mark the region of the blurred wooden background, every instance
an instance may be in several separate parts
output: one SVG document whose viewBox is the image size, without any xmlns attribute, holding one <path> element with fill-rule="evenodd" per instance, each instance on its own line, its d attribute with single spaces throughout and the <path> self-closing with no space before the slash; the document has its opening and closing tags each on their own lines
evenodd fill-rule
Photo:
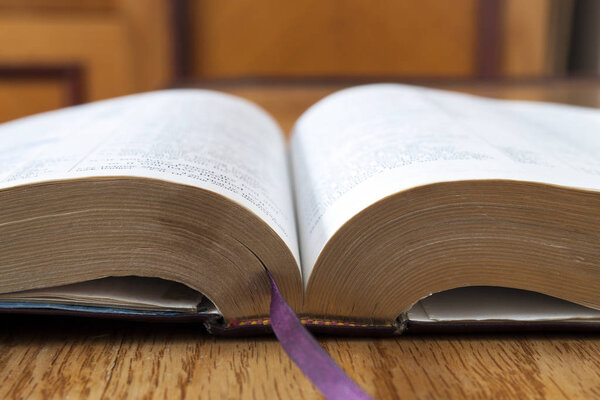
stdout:
<svg viewBox="0 0 600 400">
<path fill-rule="evenodd" d="M 308 0 L 297 2 L 269 0 L 0 0 L 0 121 L 73 104 L 166 87 L 218 80 L 290 81 L 346 79 L 375 80 L 420 80 L 543 79 L 567 76 L 573 16 L 577 0 L 457 0 L 450 2 L 434 0 L 379 0 L 368 2 L 360 0 Z"/>
</svg>

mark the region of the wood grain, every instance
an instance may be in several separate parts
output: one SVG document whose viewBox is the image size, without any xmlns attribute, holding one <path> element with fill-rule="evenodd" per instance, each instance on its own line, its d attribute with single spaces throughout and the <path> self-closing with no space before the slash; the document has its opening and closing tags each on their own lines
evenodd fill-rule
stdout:
<svg viewBox="0 0 600 400">
<path fill-rule="evenodd" d="M 176 398 L 190 399 L 205 398 L 231 399 L 298 398 L 314 399 L 320 397 L 310 383 L 287 357 L 273 337 L 228 339 L 207 336 L 198 325 L 166 325 L 56 317 L 10 316 L 0 316 L 0 398 L 12 399 L 61 398 L 136 398 L 153 399 Z M 600 398 L 600 334 L 520 334 L 411 336 L 386 339 L 368 339 L 320 337 L 319 341 L 332 356 L 370 394 L 379 399 L 480 398 Z M 528 84 L 445 85 L 446 87 L 495 97 L 566 102 L 600 107 L 600 84 L 596 81 L 571 82 L 535 82 Z M 287 131 L 305 107 L 341 86 L 287 87 L 278 86 L 264 87 L 248 85 L 220 88 L 256 101 L 271 112 Z"/>
<path fill-rule="evenodd" d="M 287 357 L 273 338 L 223 339 L 204 335 L 200 326 L 181 325 L 174 326 L 43 317 L 2 317 L 3 327 L 0 331 L 0 397 L 8 399 L 29 398 L 135 398 L 153 399 L 174 398 L 194 399 L 201 398 L 257 399 L 272 398 L 321 398 L 310 383 Z M 461 398 L 588 398 L 600 396 L 600 338 L 596 335 L 552 334 L 511 335 L 409 336 L 390 339 L 359 339 L 320 337 L 319 341 L 332 356 L 370 394 L 379 399 Z"/>
</svg>

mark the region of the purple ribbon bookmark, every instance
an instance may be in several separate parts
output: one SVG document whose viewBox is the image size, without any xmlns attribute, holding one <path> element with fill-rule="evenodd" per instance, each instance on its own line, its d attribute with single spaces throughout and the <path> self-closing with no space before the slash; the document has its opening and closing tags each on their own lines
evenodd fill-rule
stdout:
<svg viewBox="0 0 600 400">
<path fill-rule="evenodd" d="M 329 400 L 349 400 L 358 399 L 362 400 L 371 399 L 335 362 L 320 346 L 311 334 L 301 323 L 295 313 L 287 303 L 281 294 L 271 274 L 267 271 L 271 285 L 270 319 L 272 328 L 283 349 L 287 354 L 325 397 Z"/>
</svg>

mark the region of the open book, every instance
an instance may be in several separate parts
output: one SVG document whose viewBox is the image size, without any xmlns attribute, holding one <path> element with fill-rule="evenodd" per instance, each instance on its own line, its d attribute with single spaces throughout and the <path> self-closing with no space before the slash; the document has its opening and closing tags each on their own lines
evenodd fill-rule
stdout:
<svg viewBox="0 0 600 400">
<path fill-rule="evenodd" d="M 276 122 L 263 110 L 248 101 L 225 94 L 201 90 L 173 90 L 129 96 L 25 118 L 0 126 L 0 310 L 15 312 L 53 312 L 176 319 L 205 319 L 215 330 L 268 325 L 270 290 L 265 268 L 270 271 L 286 299 L 307 325 L 386 329 L 398 333 L 407 327 L 508 322 L 567 322 L 587 326 L 600 322 L 600 183 L 600 111 L 567 106 L 487 99 L 430 89 L 382 83 L 347 89 L 320 100 L 297 120 L 289 145 Z"/>
</svg>

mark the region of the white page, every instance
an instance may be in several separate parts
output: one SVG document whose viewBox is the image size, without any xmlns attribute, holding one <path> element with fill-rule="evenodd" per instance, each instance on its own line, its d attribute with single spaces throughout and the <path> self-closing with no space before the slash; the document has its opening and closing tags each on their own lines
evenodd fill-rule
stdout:
<svg viewBox="0 0 600 400">
<path fill-rule="evenodd" d="M 407 314 L 408 320 L 423 322 L 490 321 L 547 321 L 600 320 L 600 311 L 589 308 L 550 296 L 528 291 L 499 287 L 465 287 L 434 294 L 418 302 Z"/>
<path fill-rule="evenodd" d="M 329 96 L 312 107 L 298 120 L 293 132 L 291 149 L 304 278 L 306 283 L 317 258 L 326 243 L 345 222 L 365 208 L 386 196 L 415 187 L 436 182 L 481 179 L 506 179 L 538 182 L 596 190 L 600 190 L 600 111 L 566 106 L 500 101 L 441 91 L 393 84 L 380 84 L 348 89 Z"/>
<path fill-rule="evenodd" d="M 172 90 L 124 97 L 30 117 L 0 126 L 0 189 L 35 182 L 97 176 L 126 176 L 154 178 L 204 188 L 226 196 L 255 213 L 270 225 L 282 238 L 298 260 L 297 240 L 290 180 L 284 138 L 280 129 L 270 116 L 254 104 L 226 94 L 197 90 Z"/>
<path fill-rule="evenodd" d="M 0 294 L 0 302 L 25 302 L 86 305 L 105 307 L 129 308 L 139 310 L 197 312 L 198 306 L 204 298 L 202 294 L 180 283 L 154 278 L 145 278 L 134 276 L 127 276 L 123 277 L 110 277 L 54 287 L 28 290 L 19 292 Z"/>
</svg>

